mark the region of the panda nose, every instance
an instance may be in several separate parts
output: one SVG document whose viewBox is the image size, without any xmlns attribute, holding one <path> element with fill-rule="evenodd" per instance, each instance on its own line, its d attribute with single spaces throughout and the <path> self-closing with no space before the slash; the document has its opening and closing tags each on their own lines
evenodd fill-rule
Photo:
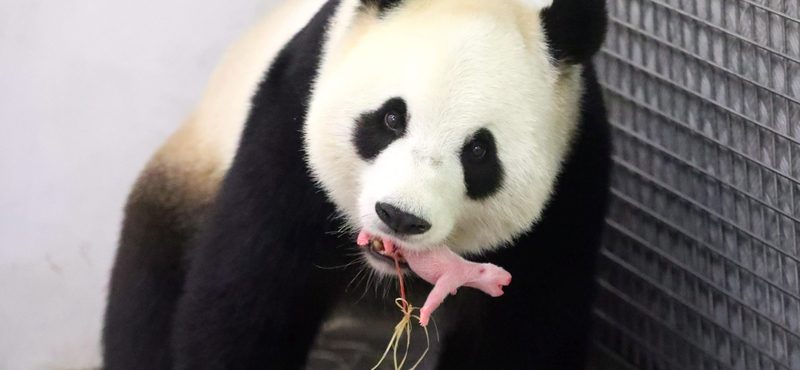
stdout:
<svg viewBox="0 0 800 370">
<path fill-rule="evenodd" d="M 424 233 L 431 228 L 431 224 L 425 220 L 412 214 L 403 211 L 396 207 L 386 203 L 378 202 L 375 207 L 375 211 L 380 219 L 395 232 L 402 235 L 415 235 Z"/>
</svg>

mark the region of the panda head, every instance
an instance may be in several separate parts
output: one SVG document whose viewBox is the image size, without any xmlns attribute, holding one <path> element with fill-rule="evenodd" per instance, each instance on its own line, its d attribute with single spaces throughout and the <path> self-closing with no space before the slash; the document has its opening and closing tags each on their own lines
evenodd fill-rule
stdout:
<svg viewBox="0 0 800 370">
<path fill-rule="evenodd" d="M 330 26 L 305 125 L 305 148 L 314 178 L 333 201 L 354 232 L 362 230 L 392 240 L 407 249 L 424 249 L 445 246 L 460 254 L 472 254 L 496 248 L 531 228 L 542 214 L 577 126 L 582 90 L 580 64 L 557 57 L 552 44 L 545 36 L 543 9 L 551 4 L 546 0 L 344 0 Z M 388 271 L 383 265 L 372 260 L 374 267 Z"/>
</svg>

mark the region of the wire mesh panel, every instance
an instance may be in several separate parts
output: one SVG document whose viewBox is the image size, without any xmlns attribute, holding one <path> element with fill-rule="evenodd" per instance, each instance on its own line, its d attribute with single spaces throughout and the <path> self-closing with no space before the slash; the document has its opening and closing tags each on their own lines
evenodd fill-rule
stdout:
<svg viewBox="0 0 800 370">
<path fill-rule="evenodd" d="M 604 49 L 596 60 L 614 132 L 614 166 L 612 197 L 605 244 L 599 264 L 601 290 L 596 311 L 598 325 L 595 368 L 670 369 L 775 369 L 800 369 L 800 285 L 797 280 L 800 263 L 800 0 L 609 0 L 610 25 Z"/>
</svg>

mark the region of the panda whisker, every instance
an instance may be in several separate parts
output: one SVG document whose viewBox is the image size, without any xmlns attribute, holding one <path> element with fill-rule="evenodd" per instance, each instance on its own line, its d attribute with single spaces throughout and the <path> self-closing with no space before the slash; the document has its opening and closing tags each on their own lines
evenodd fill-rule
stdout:
<svg viewBox="0 0 800 370">
<path fill-rule="evenodd" d="M 367 266 L 362 265 L 361 267 L 356 274 L 350 281 L 345 288 L 346 292 L 350 287 L 361 275 L 367 268 Z M 360 283 L 363 279 L 363 276 L 361 281 L 360 279 L 359 282 L 355 284 L 356 289 Z M 360 261 L 358 262 L 362 262 L 364 261 Z"/>
<path fill-rule="evenodd" d="M 386 277 L 381 278 L 381 282 L 384 286 L 382 299 L 387 299 L 389 295 L 389 293 L 393 280 Z"/>
<path fill-rule="evenodd" d="M 378 292 L 378 288 L 381 282 L 381 276 L 373 271 L 373 274 L 375 278 L 374 285 L 375 297 L 377 298 L 379 294 Z"/>
<path fill-rule="evenodd" d="M 352 252 L 344 253 L 345 256 L 350 257 L 363 257 L 363 253 L 358 251 L 354 251 Z M 365 262 L 363 258 L 357 258 L 356 260 L 360 262 Z"/>
<path fill-rule="evenodd" d="M 329 267 L 322 266 L 315 264 L 313 265 L 316 267 L 324 270 L 328 270 L 345 269 L 356 264 L 360 262 L 361 261 L 355 260 L 352 261 L 342 265 Z"/>
<path fill-rule="evenodd" d="M 372 276 L 375 272 L 370 269 L 365 269 L 369 271 L 365 276 L 367 280 L 365 286 L 364 285 L 364 290 L 361 295 L 355 303 L 357 304 L 359 302 L 363 299 L 369 289 L 369 287 Z M 363 277 L 362 280 L 363 282 Z"/>
</svg>

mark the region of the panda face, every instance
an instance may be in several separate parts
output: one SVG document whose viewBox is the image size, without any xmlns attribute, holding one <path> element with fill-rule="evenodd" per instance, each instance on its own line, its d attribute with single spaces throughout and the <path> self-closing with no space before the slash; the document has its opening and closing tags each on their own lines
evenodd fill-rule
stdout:
<svg viewBox="0 0 800 370">
<path fill-rule="evenodd" d="M 444 245 L 461 254 L 476 253 L 498 247 L 531 227 L 547 202 L 576 125 L 581 88 L 579 67 L 559 67 L 550 61 L 539 21 L 539 11 L 516 0 L 407 0 L 382 16 L 355 6 L 350 10 L 345 1 L 329 32 L 326 49 L 315 84 L 305 127 L 306 152 L 315 179 L 338 207 L 352 229 L 391 239 L 407 249 L 435 248 Z"/>
</svg>

